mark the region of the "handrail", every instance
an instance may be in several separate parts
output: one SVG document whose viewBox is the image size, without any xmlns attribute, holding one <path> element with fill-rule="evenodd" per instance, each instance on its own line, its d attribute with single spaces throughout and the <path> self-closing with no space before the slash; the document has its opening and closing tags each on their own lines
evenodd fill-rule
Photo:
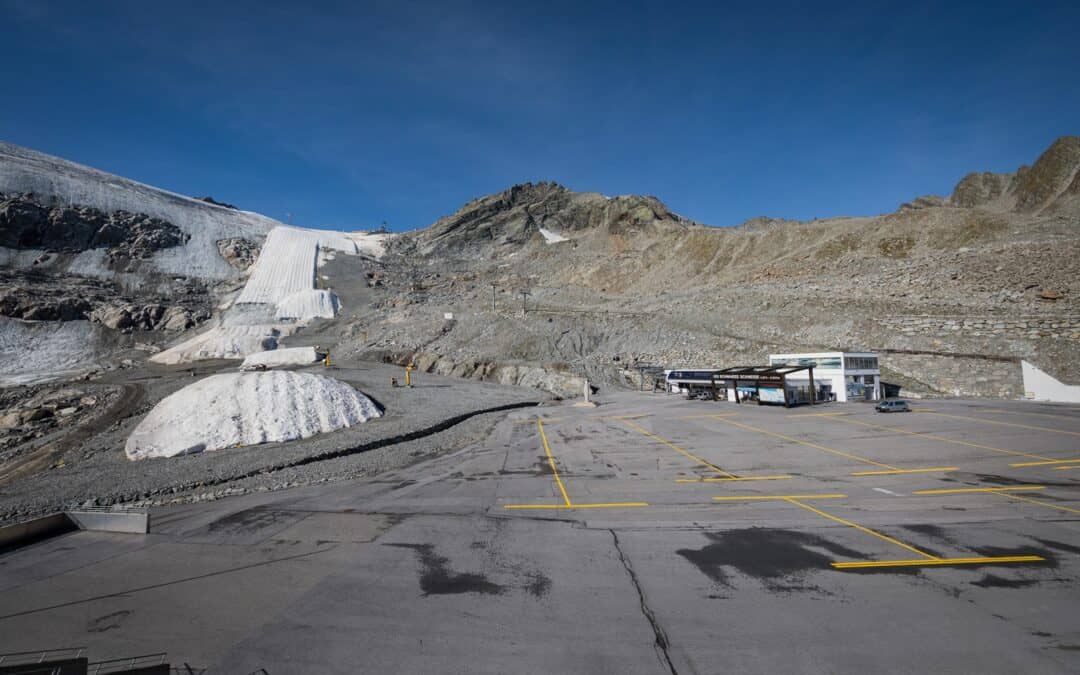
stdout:
<svg viewBox="0 0 1080 675">
<path fill-rule="evenodd" d="M 164 664 L 167 654 L 163 652 L 158 653 L 128 657 L 97 662 L 88 664 L 87 669 L 88 675 L 99 675 L 103 673 L 120 672 L 134 668 L 136 664 L 144 666 L 151 665 L 159 665 Z M 114 670 L 118 667 L 123 670 Z"/>
<path fill-rule="evenodd" d="M 0 654 L 0 665 L 19 665 L 19 663 L 28 663 L 32 662 L 41 663 L 45 662 L 48 658 L 60 658 L 62 655 L 73 652 L 69 658 L 80 658 L 87 647 L 70 647 L 45 650 L 38 650 L 19 652 L 12 652 Z M 10 661 L 7 660 L 12 657 L 16 657 Z M 32 657 L 38 657 L 35 662 Z"/>
</svg>

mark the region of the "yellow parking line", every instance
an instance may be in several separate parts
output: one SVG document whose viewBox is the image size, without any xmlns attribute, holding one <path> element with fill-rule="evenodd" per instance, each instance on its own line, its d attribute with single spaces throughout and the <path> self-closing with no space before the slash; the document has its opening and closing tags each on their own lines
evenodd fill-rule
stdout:
<svg viewBox="0 0 1080 675">
<path fill-rule="evenodd" d="M 1057 464 L 1068 464 L 1080 462 L 1080 458 L 1068 459 L 1052 460 L 1033 462 L 1029 462 L 1013 463 L 1009 465 L 1012 467 L 1022 467 L 1039 466 Z"/>
<path fill-rule="evenodd" d="M 921 473 L 942 472 L 957 471 L 959 467 L 932 467 L 934 468 L 912 469 L 902 469 L 874 471 L 854 472 L 849 475 L 853 476 L 877 476 Z"/>
<path fill-rule="evenodd" d="M 1030 555 L 987 557 L 966 557 L 944 558 L 938 557 L 876 531 L 853 522 L 830 514 L 800 501 L 804 499 L 837 498 L 847 497 L 842 494 L 823 494 L 819 495 L 754 496 L 739 497 L 733 496 L 713 497 L 718 501 L 755 500 L 776 500 L 790 503 L 828 519 L 853 528 L 922 556 L 918 559 L 872 561 L 832 562 L 831 566 L 835 569 L 852 569 L 918 566 L 941 566 L 975 564 L 989 564 L 1031 562 L 1039 562 L 1044 560 L 1042 556 Z"/>
<path fill-rule="evenodd" d="M 923 414 L 928 414 L 959 419 L 976 421 L 990 424 L 994 424 L 1057 433 L 1078 436 L 1080 436 L 1080 432 L 1024 424 L 1005 422 L 997 420 L 982 419 L 982 418 L 949 414 L 925 410 L 919 410 Z"/>
<path fill-rule="evenodd" d="M 1080 510 L 1062 506 L 1013 494 L 1011 493 L 996 493 L 1010 498 L 1015 499 L 1066 512 L 1080 514 Z"/>
<path fill-rule="evenodd" d="M 731 412 L 729 413 L 718 413 L 698 414 L 692 415 L 682 416 L 677 419 L 681 420 L 689 420 L 713 417 L 718 417 L 735 416 L 739 413 Z"/>
<path fill-rule="evenodd" d="M 788 417 L 821 417 L 844 416 L 850 415 L 852 413 L 844 412 L 831 412 L 827 413 L 808 413 L 792 414 Z"/>
<path fill-rule="evenodd" d="M 1032 454 L 1001 448 L 963 441 L 955 440 L 929 433 L 908 431 L 903 429 L 864 422 L 858 420 L 838 418 L 837 421 L 864 426 L 865 427 L 879 429 L 901 434 L 923 437 L 948 443 L 989 450 L 1018 456 L 1022 456 L 1040 460 L 1046 460 L 1050 458 Z"/>
<path fill-rule="evenodd" d="M 792 475 L 773 475 L 769 476 L 737 477 L 704 478 L 692 479 L 677 479 L 676 483 L 703 483 L 722 482 L 743 481 L 776 480 L 791 479 Z"/>
<path fill-rule="evenodd" d="M 1080 465 L 1070 465 L 1068 466 L 1062 466 L 1054 467 L 1054 470 L 1067 470 L 1080 469 Z"/>
<path fill-rule="evenodd" d="M 939 489 L 925 490 L 916 491 L 911 494 L 917 495 L 931 495 L 990 492 L 1035 491 L 1044 490 L 1046 486 L 1018 486 L 1014 487 L 996 487 Z"/>
<path fill-rule="evenodd" d="M 844 524 L 898 546 L 931 560 L 937 560 L 937 557 L 871 529 L 832 515 L 818 509 L 807 504 L 804 504 L 794 498 L 788 498 L 787 501 L 831 520 Z"/>
<path fill-rule="evenodd" d="M 1043 557 L 1035 555 L 1026 555 L 1024 556 L 976 557 L 964 558 L 944 558 L 905 560 L 880 561 L 834 562 L 830 565 L 837 569 L 851 569 L 917 566 L 944 566 L 974 564 L 995 564 L 1045 561 Z"/>
<path fill-rule="evenodd" d="M 700 464 L 705 466 L 722 475 L 732 478 L 739 478 L 734 474 L 724 470 L 670 442 L 650 432 L 636 423 L 630 421 L 626 418 L 615 418 L 638 432 L 663 444 L 673 449 Z"/>
<path fill-rule="evenodd" d="M 642 507 L 650 505 L 644 502 L 573 504 L 570 498 L 560 476 L 541 420 L 537 419 L 536 422 L 548 462 L 565 503 L 561 504 L 518 504 L 504 505 L 504 509 L 518 510 L 523 509 L 578 509 L 601 508 Z"/>
<path fill-rule="evenodd" d="M 732 425 L 740 428 L 775 437 L 790 442 L 800 444 L 850 459 L 880 467 L 889 470 L 899 470 L 899 467 L 878 462 L 840 451 L 817 444 L 745 424 L 725 419 L 718 419 L 714 417 L 717 421 Z"/>
<path fill-rule="evenodd" d="M 715 496 L 712 500 L 719 501 L 742 501 L 771 500 L 784 501 L 792 499 L 829 499 L 846 498 L 847 494 L 815 494 L 813 495 L 773 495 L 763 496 L 759 495 L 745 496 Z"/>
<path fill-rule="evenodd" d="M 566 509 L 570 510 L 575 509 L 610 508 L 639 507 L 646 507 L 650 505 L 645 502 L 627 502 L 623 503 L 601 503 L 579 504 L 522 504 L 504 505 L 504 509 L 518 510 L 525 509 Z"/>
<path fill-rule="evenodd" d="M 553 472 L 555 480 L 567 505 L 571 505 L 571 501 L 559 474 L 544 430 L 542 421 L 537 420 L 537 425 L 549 464 Z"/>
</svg>

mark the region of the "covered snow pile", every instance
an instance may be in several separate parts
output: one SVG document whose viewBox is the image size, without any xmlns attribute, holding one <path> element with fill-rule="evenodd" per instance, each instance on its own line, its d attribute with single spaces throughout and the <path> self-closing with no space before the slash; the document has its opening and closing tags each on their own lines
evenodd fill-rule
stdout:
<svg viewBox="0 0 1080 675">
<path fill-rule="evenodd" d="M 316 263 L 320 249 L 331 249 L 353 254 L 357 253 L 357 246 L 346 233 L 312 230 L 281 226 L 271 230 L 252 269 L 251 276 L 237 300 L 237 304 L 254 303 L 276 304 L 291 294 L 313 289 Z"/>
<path fill-rule="evenodd" d="M 542 235 L 549 244 L 568 241 L 568 238 L 543 227 L 540 227 L 539 230 Z"/>
<path fill-rule="evenodd" d="M 176 364 L 208 359 L 241 359 L 253 353 L 275 349 L 279 339 L 292 333 L 296 328 L 287 326 L 261 325 L 217 326 L 151 357 L 150 361 L 162 364 Z"/>
<path fill-rule="evenodd" d="M 132 460 L 181 455 L 226 448 L 300 439 L 358 424 L 382 415 L 370 399 L 347 384 L 325 376 L 284 371 L 218 374 L 191 384 L 160 401 L 133 431 L 125 446 L 126 456 Z"/>
<path fill-rule="evenodd" d="M 268 351 L 257 352 L 246 357 L 241 367 L 242 370 L 252 368 L 256 366 L 264 366 L 269 368 L 287 365 L 305 365 L 314 363 L 320 360 L 320 356 L 313 347 L 282 348 Z"/>
<path fill-rule="evenodd" d="M 339 298 L 332 292 L 325 290 L 318 290 L 312 289 L 291 294 L 280 301 L 276 306 L 275 319 L 280 320 L 288 320 L 304 322 L 314 318 L 332 318 L 337 315 L 340 308 Z"/>
</svg>

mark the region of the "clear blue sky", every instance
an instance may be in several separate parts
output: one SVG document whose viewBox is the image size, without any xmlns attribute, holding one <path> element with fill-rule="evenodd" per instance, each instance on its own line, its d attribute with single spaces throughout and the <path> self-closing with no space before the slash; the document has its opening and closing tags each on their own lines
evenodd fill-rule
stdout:
<svg viewBox="0 0 1080 675">
<path fill-rule="evenodd" d="M 524 181 L 555 180 L 577 190 L 657 195 L 677 212 L 708 224 L 728 226 L 757 215 L 794 218 L 889 212 L 916 195 L 947 192 L 969 170 L 1009 171 L 1034 159 L 1059 135 L 1080 133 L 1080 3 L 915 2 L 789 3 L 559 2 L 370 2 L 50 2 L 46 0 L 0 0 L 0 138 L 186 194 L 206 195 L 308 226 L 362 228 L 388 221 L 395 230 L 423 227 L 469 200 Z"/>
</svg>

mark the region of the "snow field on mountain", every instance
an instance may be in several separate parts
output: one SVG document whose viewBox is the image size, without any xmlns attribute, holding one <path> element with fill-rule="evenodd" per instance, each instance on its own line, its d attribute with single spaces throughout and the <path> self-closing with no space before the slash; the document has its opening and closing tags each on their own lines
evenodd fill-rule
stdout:
<svg viewBox="0 0 1080 675">
<path fill-rule="evenodd" d="M 0 316 L 0 386 L 7 386 L 45 382 L 60 376 L 71 375 L 88 370 L 93 366 L 93 360 L 101 356 L 102 327 L 87 321 L 50 322 L 26 321 Z"/>
<path fill-rule="evenodd" d="M 568 238 L 564 236 L 542 227 L 538 229 L 548 244 L 563 242 L 568 241 Z"/>
<path fill-rule="evenodd" d="M 45 196 L 59 204 L 88 206 L 107 212 L 121 210 L 158 217 L 173 223 L 190 237 L 184 245 L 157 251 L 148 263 L 159 272 L 208 279 L 225 279 L 235 277 L 237 272 L 219 254 L 216 241 L 236 237 L 259 239 L 281 223 L 256 213 L 232 209 L 166 191 L 28 149 L 0 142 L 0 194 L 30 193 Z"/>
<path fill-rule="evenodd" d="M 218 374 L 193 383 L 161 400 L 135 429 L 126 442 L 125 453 L 132 460 L 181 455 L 234 447 L 295 440 L 352 426 L 380 416 L 381 412 L 369 398 L 346 383 L 320 375 L 282 371 Z"/>
<path fill-rule="evenodd" d="M 308 291 L 314 288 L 314 277 L 317 258 L 320 248 L 339 250 L 351 254 L 357 253 L 357 245 L 343 233 L 318 231 L 287 227 L 276 227 L 268 234 L 250 277 L 236 302 L 240 304 L 251 303 L 262 303 L 276 305 L 286 297 L 302 291 Z"/>
</svg>

